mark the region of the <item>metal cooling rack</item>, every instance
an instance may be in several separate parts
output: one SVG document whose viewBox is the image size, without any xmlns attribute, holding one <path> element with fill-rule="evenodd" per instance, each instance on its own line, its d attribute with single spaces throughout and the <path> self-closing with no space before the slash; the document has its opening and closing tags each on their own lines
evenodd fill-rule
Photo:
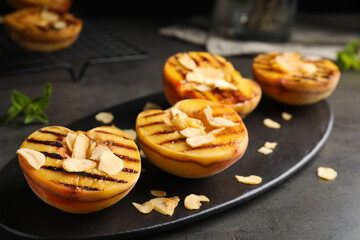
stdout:
<svg viewBox="0 0 360 240">
<path fill-rule="evenodd" d="M 143 59 L 147 59 L 147 53 L 143 50 L 122 39 L 121 33 L 118 33 L 105 28 L 100 23 L 82 18 L 83 22 L 83 29 L 78 39 L 73 45 L 66 49 L 50 53 L 31 52 L 23 49 L 11 40 L 6 31 L 4 26 L 0 26 L 0 76 L 4 76 L 54 70 L 63 69 L 68 71 L 72 81 L 80 81 L 84 75 L 86 70 L 90 65 L 111 63 Z M 77 71 L 74 69 L 81 69 Z"/>
</svg>

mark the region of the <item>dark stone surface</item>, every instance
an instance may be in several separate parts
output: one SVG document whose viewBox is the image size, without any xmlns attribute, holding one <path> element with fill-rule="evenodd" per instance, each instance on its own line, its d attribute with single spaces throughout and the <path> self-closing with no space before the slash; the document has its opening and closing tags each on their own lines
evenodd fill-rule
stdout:
<svg viewBox="0 0 360 240">
<path fill-rule="evenodd" d="M 342 76 L 336 91 L 327 99 L 334 111 L 335 117 L 334 127 L 327 142 L 314 159 L 301 170 L 282 184 L 248 202 L 200 221 L 171 230 L 151 235 L 146 239 L 231 239 L 235 240 L 250 239 L 358 239 L 360 235 L 359 223 L 360 219 L 360 179 L 358 175 L 360 167 L 360 107 L 360 73 L 346 72 Z M 0 115 L 4 114 L 10 105 L 11 90 L 16 89 L 30 96 L 39 96 L 46 81 L 52 81 L 54 88 L 51 105 L 47 111 L 51 125 L 67 125 L 78 119 L 128 100 L 144 96 L 161 91 L 162 66 L 167 58 L 175 52 L 193 50 L 204 50 L 196 46 L 160 36 L 157 32 L 159 26 L 168 24 L 162 20 L 145 21 L 141 19 L 113 20 L 109 19 L 106 25 L 124 33 L 124 38 L 149 52 L 149 59 L 130 62 L 91 66 L 80 83 L 72 83 L 65 71 L 46 72 L 0 78 Z M 38 124 L 22 125 L 23 118 L 19 118 L 5 126 L 0 124 L 0 168 L 2 168 L 15 156 L 15 152 L 23 140 L 31 133 L 44 125 Z M 229 59 L 244 77 L 251 77 L 251 57 L 235 57 Z M 317 178 L 316 169 L 320 166 L 333 167 L 338 173 L 338 177 L 335 181 L 327 182 Z M 0 233 L 1 239 L 23 239 L 14 236 L 1 229 Z"/>
</svg>

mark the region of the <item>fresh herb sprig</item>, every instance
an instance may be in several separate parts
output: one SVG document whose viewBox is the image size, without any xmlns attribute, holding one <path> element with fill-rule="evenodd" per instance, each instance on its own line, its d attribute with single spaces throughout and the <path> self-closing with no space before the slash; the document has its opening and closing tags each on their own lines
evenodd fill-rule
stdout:
<svg viewBox="0 0 360 240">
<path fill-rule="evenodd" d="M 346 45 L 344 50 L 337 53 L 337 59 L 339 67 L 342 71 L 347 71 L 345 70 L 353 69 L 357 71 L 360 71 L 360 42 L 357 38 Z"/>
<path fill-rule="evenodd" d="M 6 115 L 3 117 L 2 122 L 4 124 L 8 123 L 17 116 L 21 113 L 25 113 L 25 119 L 23 123 L 28 124 L 35 120 L 35 119 L 39 119 L 44 124 L 48 123 L 48 118 L 44 111 L 49 105 L 52 92 L 52 85 L 50 82 L 46 82 L 44 89 L 44 93 L 43 96 L 35 98 L 30 98 L 22 93 L 16 90 L 12 91 L 11 99 L 12 105 L 9 109 Z"/>
</svg>

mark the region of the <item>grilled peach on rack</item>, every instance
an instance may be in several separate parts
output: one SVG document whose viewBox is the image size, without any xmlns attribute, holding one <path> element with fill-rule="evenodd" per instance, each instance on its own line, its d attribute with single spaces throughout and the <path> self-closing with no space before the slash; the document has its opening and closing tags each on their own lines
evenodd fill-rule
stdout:
<svg viewBox="0 0 360 240">
<path fill-rule="evenodd" d="M 140 156 L 137 146 L 132 139 L 116 128 L 106 126 L 95 128 L 87 132 L 75 132 L 60 126 L 44 127 L 31 134 L 23 143 L 17 152 L 19 156 L 19 163 L 27 181 L 32 190 L 45 202 L 61 210 L 72 213 L 88 213 L 98 211 L 114 204 L 127 195 L 134 186 L 139 178 L 141 165 Z"/>
<path fill-rule="evenodd" d="M 199 178 L 211 176 L 222 171 L 230 166 L 242 157 L 246 150 L 248 143 L 248 132 L 240 116 L 231 108 L 216 102 L 200 99 L 189 99 L 180 101 L 172 107 L 165 111 L 161 110 L 149 110 L 141 112 L 138 116 L 136 122 L 136 129 L 140 147 L 152 163 L 161 169 L 169 173 L 186 178 Z"/>
<path fill-rule="evenodd" d="M 209 100 L 221 103 L 232 108 L 243 118 L 255 109 L 261 98 L 261 89 L 258 83 L 249 79 L 243 78 L 238 71 L 234 69 L 233 65 L 224 58 L 220 56 L 210 54 L 206 52 L 186 52 L 182 53 L 178 53 L 170 57 L 165 63 L 163 73 L 163 85 L 166 97 L 172 106 L 177 102 L 184 99 L 195 98 Z"/>
<path fill-rule="evenodd" d="M 329 96 L 335 89 L 340 77 L 340 73 L 339 69 L 334 63 L 327 59 L 313 60 L 303 58 L 299 52 L 290 52 L 278 53 L 272 52 L 270 53 L 258 55 L 254 60 L 252 65 L 254 77 L 260 84 L 265 93 L 276 100 L 283 103 L 295 105 L 303 105 L 315 103 Z"/>
</svg>

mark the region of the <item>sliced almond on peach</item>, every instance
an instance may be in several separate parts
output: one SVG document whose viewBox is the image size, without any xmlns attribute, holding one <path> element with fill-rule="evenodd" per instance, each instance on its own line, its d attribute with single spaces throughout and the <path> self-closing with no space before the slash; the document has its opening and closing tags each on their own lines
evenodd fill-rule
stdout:
<svg viewBox="0 0 360 240">
<path fill-rule="evenodd" d="M 154 206 L 153 202 L 149 201 L 142 204 L 140 204 L 133 202 L 132 201 L 132 205 L 140 212 L 144 214 L 148 214 L 149 213 L 153 210 Z"/>
<path fill-rule="evenodd" d="M 181 134 L 186 137 L 189 138 L 198 136 L 203 135 L 205 135 L 206 134 L 203 129 L 194 128 L 190 127 L 188 127 L 180 131 L 180 135 Z"/>
<path fill-rule="evenodd" d="M 207 85 L 201 84 L 192 86 L 195 90 L 197 90 L 201 92 L 204 92 L 211 91 L 213 88 Z"/>
<path fill-rule="evenodd" d="M 199 195 L 191 194 L 187 196 L 186 197 L 184 200 L 184 204 L 185 208 L 191 210 L 198 209 L 202 206 L 201 202 L 207 202 L 211 201 L 205 196 L 203 195 Z"/>
<path fill-rule="evenodd" d="M 204 79 L 203 75 L 199 74 L 201 73 L 192 72 L 188 72 L 186 75 L 186 79 L 187 81 L 201 84 L 204 83 Z"/>
<path fill-rule="evenodd" d="M 318 177 L 329 181 L 333 180 L 337 177 L 337 173 L 333 168 L 327 167 L 320 167 L 317 169 L 317 173 Z"/>
<path fill-rule="evenodd" d="M 174 118 L 176 115 L 179 115 L 185 119 L 185 118 L 189 118 L 189 116 L 185 113 L 182 111 L 178 109 L 173 107 L 172 109 L 171 107 L 171 113 Z"/>
<path fill-rule="evenodd" d="M 77 136 L 77 134 L 72 132 L 69 132 L 66 137 L 65 139 L 66 145 L 70 152 L 74 151 L 73 150 L 74 143 Z"/>
<path fill-rule="evenodd" d="M 211 120 L 209 120 L 209 124 L 214 127 L 231 127 L 239 125 L 239 123 L 235 123 L 225 118 L 221 117 L 216 117 Z"/>
<path fill-rule="evenodd" d="M 216 79 L 214 82 L 215 88 L 217 88 L 221 90 L 237 90 L 237 87 L 234 85 L 230 83 L 223 79 Z"/>
<path fill-rule="evenodd" d="M 105 124 L 108 124 L 112 122 L 114 118 L 114 115 L 112 113 L 108 112 L 101 112 L 97 114 L 96 114 L 95 118 L 96 120 Z"/>
<path fill-rule="evenodd" d="M 190 70 L 191 70 L 195 69 L 197 65 L 196 64 L 194 60 L 186 53 L 182 54 L 178 59 L 178 60 L 182 66 L 183 65 L 186 68 Z"/>
<path fill-rule="evenodd" d="M 165 197 L 166 196 L 166 192 L 165 191 L 157 190 L 151 190 L 150 192 L 152 193 L 150 194 L 156 197 Z"/>
<path fill-rule="evenodd" d="M 115 175 L 120 172 L 123 168 L 123 161 L 112 152 L 110 151 L 104 151 L 100 156 L 99 161 L 100 159 L 99 167 L 98 165 L 98 170 L 102 171 L 109 175 Z"/>
<path fill-rule="evenodd" d="M 185 121 L 188 126 L 194 128 L 203 129 L 203 124 L 201 120 L 189 117 L 190 118 L 185 118 Z"/>
<path fill-rule="evenodd" d="M 172 125 L 179 129 L 183 129 L 187 127 L 187 124 L 183 116 L 179 114 L 176 114 L 172 120 L 171 121 Z"/>
<path fill-rule="evenodd" d="M 204 107 L 203 113 L 204 111 L 205 116 L 208 121 L 213 120 L 213 115 L 211 107 L 208 105 L 205 109 Z"/>
<path fill-rule="evenodd" d="M 208 134 L 212 134 L 215 135 L 223 131 L 224 129 L 225 131 L 225 127 L 220 127 L 222 128 L 217 128 L 210 131 Z"/>
<path fill-rule="evenodd" d="M 92 169 L 96 167 L 96 163 L 95 162 L 90 160 L 84 159 L 69 158 L 64 160 L 63 159 L 62 166 L 66 171 L 71 172 L 78 172 L 87 171 Z"/>
<path fill-rule="evenodd" d="M 18 150 L 17 151 L 16 153 L 22 156 L 29 164 L 31 166 L 35 169 L 38 170 L 45 164 L 45 160 L 46 158 L 44 154 L 38 151 L 31 149 L 26 148 L 22 148 Z"/>
<path fill-rule="evenodd" d="M 251 185 L 256 185 L 261 183 L 262 182 L 262 178 L 258 176 L 254 175 L 246 176 L 242 176 L 236 175 L 235 177 L 238 182 Z"/>
<path fill-rule="evenodd" d="M 220 69 L 210 67 L 202 68 L 197 67 L 193 69 L 193 71 L 202 75 L 206 78 L 219 79 L 223 79 L 225 75 L 223 71 Z"/>
<path fill-rule="evenodd" d="M 74 142 L 72 156 L 70 157 L 80 159 L 85 159 L 86 157 L 88 147 L 89 143 L 89 138 L 85 135 L 82 133 L 81 133 L 77 135 Z"/>
<path fill-rule="evenodd" d="M 53 27 L 57 30 L 59 30 L 65 28 L 66 28 L 67 25 L 66 22 L 62 21 L 57 21 L 53 23 Z"/>
<path fill-rule="evenodd" d="M 100 156 L 101 156 L 103 152 L 107 151 L 111 151 L 107 146 L 103 145 L 97 145 L 93 151 L 91 155 L 90 159 L 99 161 L 100 160 Z"/>
<path fill-rule="evenodd" d="M 186 140 L 187 144 L 191 146 L 192 147 L 197 147 L 211 143 L 215 141 L 215 136 L 211 134 L 206 134 L 208 135 L 204 135 L 192 137 L 188 137 Z"/>
</svg>

